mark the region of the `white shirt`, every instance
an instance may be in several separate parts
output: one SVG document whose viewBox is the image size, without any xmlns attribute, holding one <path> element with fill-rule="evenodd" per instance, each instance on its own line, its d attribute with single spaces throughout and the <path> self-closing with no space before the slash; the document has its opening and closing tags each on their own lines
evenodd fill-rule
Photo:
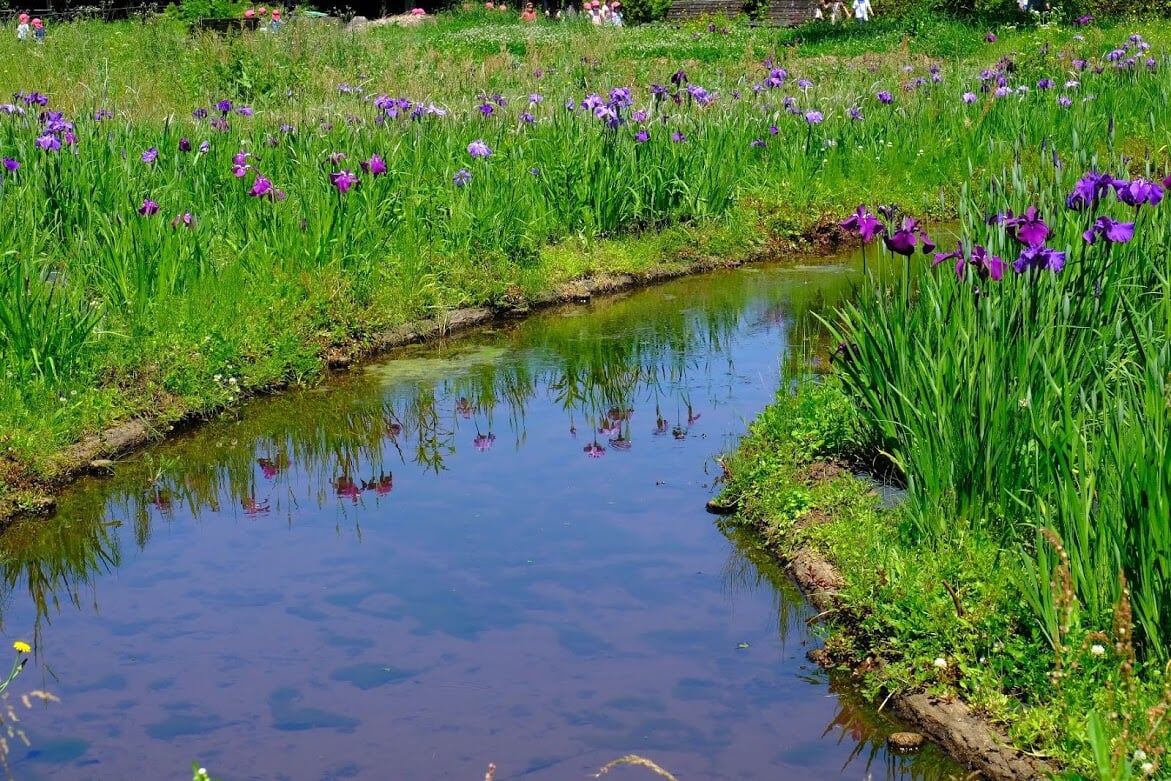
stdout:
<svg viewBox="0 0 1171 781">
<path fill-rule="evenodd" d="M 868 21 L 872 9 L 869 0 L 854 0 L 852 8 L 853 7 L 855 18 L 859 21 Z"/>
</svg>

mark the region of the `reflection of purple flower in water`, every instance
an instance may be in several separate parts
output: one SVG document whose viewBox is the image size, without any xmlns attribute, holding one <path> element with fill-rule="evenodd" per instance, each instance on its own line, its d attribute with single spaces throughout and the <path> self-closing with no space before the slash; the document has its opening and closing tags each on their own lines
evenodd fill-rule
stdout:
<svg viewBox="0 0 1171 781">
<path fill-rule="evenodd" d="M 338 498 L 348 498 L 356 505 L 361 497 L 362 490 L 352 478 L 345 475 L 336 478 L 332 483 Z"/>
<path fill-rule="evenodd" d="M 621 432 L 621 426 L 616 422 L 612 422 L 608 420 L 604 420 L 598 429 L 598 434 L 608 437 L 616 435 Z"/>
<path fill-rule="evenodd" d="M 379 495 L 385 495 L 390 493 L 393 489 L 393 474 L 380 473 L 378 480 L 363 481 L 363 490 L 373 490 Z"/>
<path fill-rule="evenodd" d="M 583 451 L 591 458 L 601 458 L 605 452 L 605 448 L 600 445 L 596 442 L 590 444 L 583 447 Z"/>
<path fill-rule="evenodd" d="M 619 450 L 629 450 L 632 444 L 630 440 L 621 436 L 609 440 L 609 445 L 613 448 Z"/>
<path fill-rule="evenodd" d="M 491 448 L 495 440 L 495 434 L 489 433 L 485 435 L 477 435 L 473 441 L 473 445 L 478 452 L 486 452 Z"/>
</svg>

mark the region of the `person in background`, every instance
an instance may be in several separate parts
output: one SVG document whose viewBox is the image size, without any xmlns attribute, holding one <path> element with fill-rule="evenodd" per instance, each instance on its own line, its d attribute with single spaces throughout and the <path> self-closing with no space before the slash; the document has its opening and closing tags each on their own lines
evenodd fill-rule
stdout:
<svg viewBox="0 0 1171 781">
<path fill-rule="evenodd" d="M 616 27 L 623 27 L 623 18 L 621 10 L 621 4 L 620 0 L 615 0 L 611 5 L 611 24 Z"/>
<path fill-rule="evenodd" d="M 522 22 L 536 22 L 537 16 L 533 3 L 530 2 L 525 5 L 520 17 Z"/>
<path fill-rule="evenodd" d="M 44 44 L 46 33 L 44 25 L 41 19 L 37 18 L 32 18 L 31 24 L 36 42 L 39 44 Z"/>
<path fill-rule="evenodd" d="M 819 0 L 818 4 L 815 7 L 813 13 L 813 19 L 817 21 L 824 21 L 826 17 L 825 13 L 827 9 L 827 5 L 826 0 Z"/>
<path fill-rule="evenodd" d="M 30 36 L 30 26 L 29 22 L 30 18 L 27 13 L 21 13 L 18 18 L 17 35 L 18 41 L 27 41 Z"/>
<path fill-rule="evenodd" d="M 869 21 L 872 10 L 870 0 L 854 0 L 852 5 L 854 18 L 860 23 L 864 23 Z"/>
<path fill-rule="evenodd" d="M 831 8 L 830 19 L 831 23 L 836 25 L 841 19 L 848 18 L 849 14 L 842 0 L 831 0 Z"/>
<path fill-rule="evenodd" d="M 602 22 L 602 19 L 599 0 L 593 0 L 589 5 L 589 15 L 591 23 L 596 26 L 601 26 Z"/>
<path fill-rule="evenodd" d="M 278 32 L 282 24 L 280 9 L 274 8 L 271 13 L 271 21 L 269 27 L 272 32 Z"/>
</svg>

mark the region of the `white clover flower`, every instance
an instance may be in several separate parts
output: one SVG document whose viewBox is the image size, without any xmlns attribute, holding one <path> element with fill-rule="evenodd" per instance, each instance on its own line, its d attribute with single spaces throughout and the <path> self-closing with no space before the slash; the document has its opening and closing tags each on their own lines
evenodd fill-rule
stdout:
<svg viewBox="0 0 1171 781">
<path fill-rule="evenodd" d="M 1143 749 L 1139 748 L 1140 749 L 1136 749 L 1133 755 L 1133 760 L 1136 762 L 1142 762 L 1147 759 L 1147 754 Z"/>
<path fill-rule="evenodd" d="M 1149 776 L 1153 775 L 1155 769 L 1153 763 L 1148 761 L 1149 762 L 1144 762 L 1141 766 L 1141 771 L 1144 776 Z"/>
<path fill-rule="evenodd" d="M 942 657 L 939 657 L 934 660 L 933 664 L 936 668 L 941 669 L 945 669 L 948 667 L 948 663 L 946 659 Z"/>
<path fill-rule="evenodd" d="M 1105 653 L 1105 649 L 1103 645 L 1099 644 L 1093 644 L 1090 648 L 1090 653 L 1094 656 L 1103 656 Z"/>
</svg>

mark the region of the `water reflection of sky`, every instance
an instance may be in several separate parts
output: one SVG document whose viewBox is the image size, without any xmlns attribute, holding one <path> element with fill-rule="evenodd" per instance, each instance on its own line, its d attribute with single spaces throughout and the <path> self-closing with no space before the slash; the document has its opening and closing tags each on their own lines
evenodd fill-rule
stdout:
<svg viewBox="0 0 1171 781">
<path fill-rule="evenodd" d="M 830 692 L 804 661 L 807 611 L 771 565 L 722 536 L 703 509 L 719 469 L 710 458 L 728 447 L 774 393 L 790 334 L 817 330 L 807 313 L 842 290 L 840 273 L 754 269 L 687 280 L 583 308 L 558 311 L 401 356 L 343 379 L 335 386 L 267 400 L 120 466 L 115 478 L 78 487 L 49 524 L 9 533 L 3 629 L 14 638 L 36 630 L 39 667 L 20 679 L 52 689 L 63 701 L 24 716 L 32 747 L 15 751 L 18 778 L 178 778 L 195 758 L 225 779 L 477 778 L 493 760 L 499 779 L 577 779 L 624 753 L 645 753 L 684 779 L 937 776 L 936 764 L 890 758 L 868 741 L 870 717 Z M 795 353 L 804 362 L 823 351 L 815 346 Z M 622 770 L 615 777 L 643 777 L 646 771 Z"/>
</svg>

